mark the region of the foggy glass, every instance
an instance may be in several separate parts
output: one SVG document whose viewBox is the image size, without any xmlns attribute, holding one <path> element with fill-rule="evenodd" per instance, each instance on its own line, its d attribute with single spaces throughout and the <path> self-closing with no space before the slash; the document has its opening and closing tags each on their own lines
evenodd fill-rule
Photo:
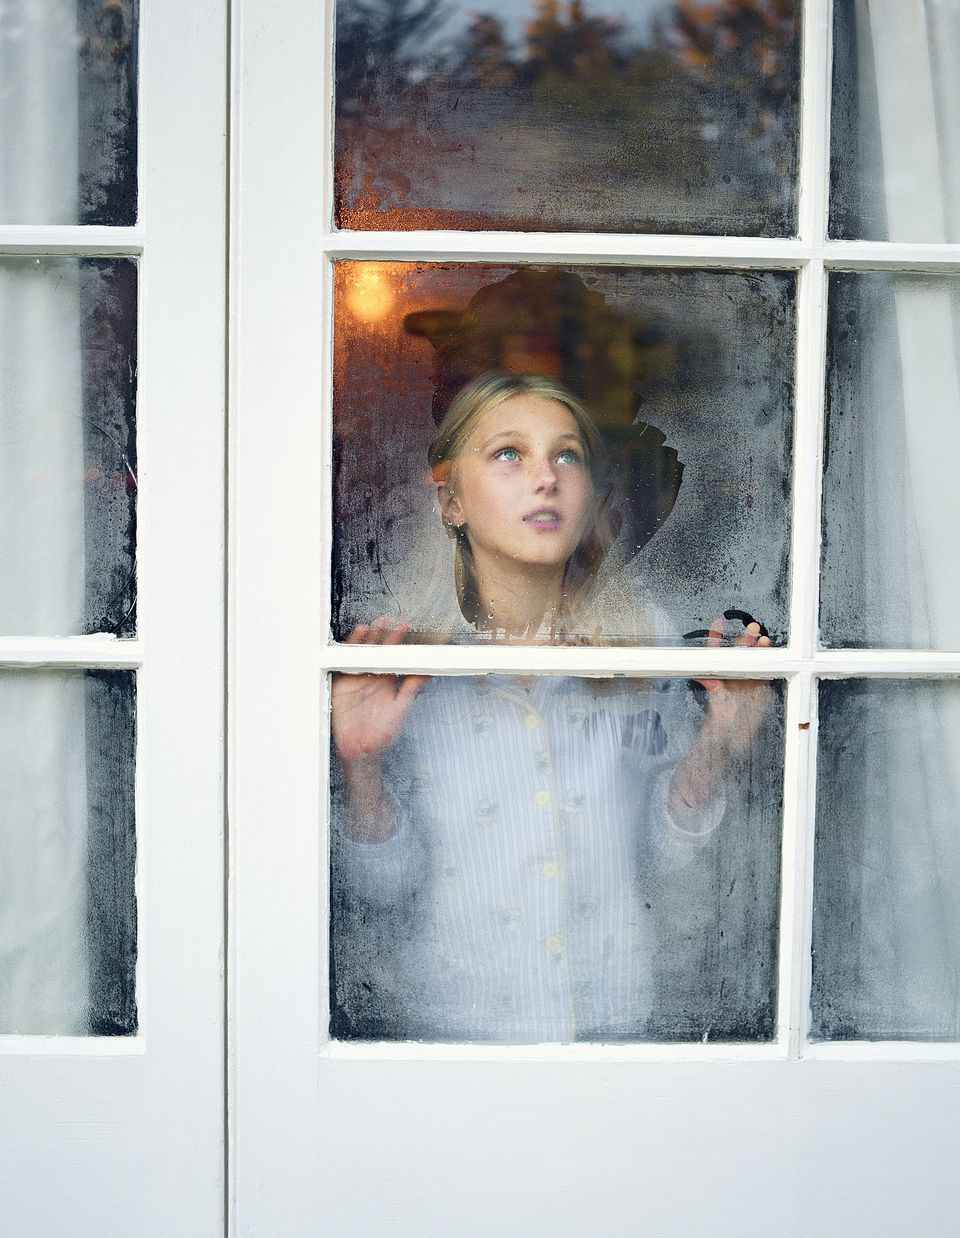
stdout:
<svg viewBox="0 0 960 1238">
<path fill-rule="evenodd" d="M 821 1040 L 957 1040 L 960 1036 L 960 699 L 957 681 L 845 680 L 821 682 L 813 927 L 812 1037 Z"/>
<path fill-rule="evenodd" d="M 412 641 L 469 641 L 483 638 L 460 611 L 454 586 L 454 546 L 446 534 L 427 466 L 427 448 L 451 400 L 467 381 L 491 369 L 537 373 L 557 379 L 582 399 L 599 426 L 606 446 L 605 481 L 620 530 L 596 574 L 594 593 L 575 637 L 596 643 L 679 643 L 732 608 L 755 617 L 768 628 L 774 644 L 786 641 L 795 333 L 795 279 L 792 273 L 595 267 L 516 268 L 481 265 L 340 262 L 335 274 L 333 635 L 341 640 L 356 623 L 384 614 L 413 625 Z"/>
<path fill-rule="evenodd" d="M 135 679 L 132 671 L 89 671 L 0 671 L 0 1034 L 127 1035 L 137 1031 L 135 987 L 136 942 L 134 784 Z"/>
<path fill-rule="evenodd" d="M 960 8 L 954 0 L 918 0 L 909 4 L 876 5 L 862 0 L 835 0 L 833 7 L 833 72 L 831 118 L 831 181 L 829 233 L 835 238 L 925 242 L 955 242 L 960 240 L 960 88 L 955 68 L 960 54 Z"/>
<path fill-rule="evenodd" d="M 798 158 L 800 4 L 795 0 L 730 0 L 723 4 L 678 5 L 668 0 L 532 0 L 518 6 L 502 0 L 338 0 L 336 22 L 335 206 L 338 227 L 353 229 L 515 229 L 781 236 L 795 232 Z"/>
<path fill-rule="evenodd" d="M 385 808 L 391 835 L 380 842 L 358 841 L 355 813 L 336 754 L 332 769 L 331 1031 L 336 1038 L 503 1042 L 617 1041 L 769 1041 L 775 1033 L 783 726 L 781 685 L 753 684 L 767 713 L 750 746 L 725 769 L 708 803 L 681 826 L 666 811 L 671 780 L 704 720 L 703 689 L 681 681 L 594 680 L 546 677 L 526 680 L 492 676 L 433 678 L 420 693 L 384 763 Z M 706 763 L 720 755 L 708 746 Z"/>
<path fill-rule="evenodd" d="M 133 225 L 137 216 L 137 0 L 7 0 L 0 8 L 0 223 L 46 225 Z"/>
<path fill-rule="evenodd" d="M 825 646 L 960 650 L 960 580 L 956 568 L 956 530 L 960 524 L 960 493 L 956 483 L 960 462 L 960 280 L 955 276 L 872 273 L 831 275 L 828 331 L 827 416 L 823 482 L 820 633 Z"/>
<path fill-rule="evenodd" d="M 134 634 L 135 574 L 136 459 L 135 429 L 137 269 L 133 259 L 4 257 L 0 262 L 0 576 L 4 585 L 0 603 L 0 634 L 27 636 L 67 635 L 106 632 L 127 636 Z"/>
</svg>

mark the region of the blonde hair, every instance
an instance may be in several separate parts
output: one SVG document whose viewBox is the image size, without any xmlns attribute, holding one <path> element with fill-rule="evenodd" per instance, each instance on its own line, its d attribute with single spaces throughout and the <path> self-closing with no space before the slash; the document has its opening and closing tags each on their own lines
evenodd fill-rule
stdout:
<svg viewBox="0 0 960 1238">
<path fill-rule="evenodd" d="M 599 432 L 586 406 L 563 385 L 540 375 L 492 371 L 483 374 L 462 388 L 450 405 L 429 448 L 428 457 L 433 481 L 439 486 L 449 486 L 456 460 L 482 417 L 507 400 L 521 394 L 533 394 L 558 403 L 572 415 L 582 439 L 585 461 L 594 494 L 593 511 L 582 539 L 565 566 L 561 610 L 551 634 L 556 637 L 574 636 L 573 628 L 590 596 L 598 570 L 614 539 L 615 531 L 610 511 L 611 491 L 606 474 L 606 452 Z M 455 541 L 455 578 L 457 599 L 464 618 L 475 627 L 482 618 L 472 550 L 467 530 L 445 522 L 446 533 Z"/>
</svg>

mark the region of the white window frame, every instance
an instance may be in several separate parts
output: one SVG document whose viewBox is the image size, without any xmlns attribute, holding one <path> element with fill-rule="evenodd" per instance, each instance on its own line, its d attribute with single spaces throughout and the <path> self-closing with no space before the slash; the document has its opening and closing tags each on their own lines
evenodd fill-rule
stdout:
<svg viewBox="0 0 960 1238">
<path fill-rule="evenodd" d="M 828 240 L 827 236 L 831 43 L 831 0 L 805 0 L 803 28 L 798 237 L 786 239 L 515 232 L 345 232 L 332 223 L 332 92 L 333 0 L 264 29 L 262 0 L 236 0 L 232 68 L 243 95 L 233 131 L 232 356 L 230 675 L 231 780 L 230 961 L 232 1204 L 237 1233 L 271 1232 L 262 1203 L 247 1183 L 244 1166 L 257 1166 L 259 1195 L 270 1197 L 275 1232 L 294 1231 L 320 1208 L 323 1176 L 313 1160 L 325 1107 L 350 1064 L 460 1062 L 781 1064 L 823 1061 L 921 1063 L 957 1060 L 960 1045 L 911 1042 L 808 1042 L 817 683 L 822 677 L 960 676 L 960 653 L 818 649 L 817 645 L 821 483 L 828 278 L 832 271 L 960 272 L 960 245 Z M 777 649 L 601 649 L 334 645 L 330 643 L 332 262 L 353 259 L 511 263 L 611 263 L 634 266 L 793 270 L 798 280 L 789 644 Z M 777 1034 L 771 1044 L 502 1046 L 332 1043 L 327 1033 L 327 676 L 340 671 L 419 673 L 564 673 L 785 678 L 787 684 Z M 284 1011 L 284 1054 L 264 1066 L 280 1012 Z M 284 1132 L 284 1157 L 273 1155 L 264 1132 Z M 296 133 L 276 144 L 290 117 L 298 119 Z M 307 65 L 303 47 L 321 50 Z"/>
</svg>

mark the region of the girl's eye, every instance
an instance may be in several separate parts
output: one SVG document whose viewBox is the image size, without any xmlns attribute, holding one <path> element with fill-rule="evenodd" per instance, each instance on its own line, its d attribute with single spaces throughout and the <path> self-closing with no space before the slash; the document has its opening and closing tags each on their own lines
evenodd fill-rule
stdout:
<svg viewBox="0 0 960 1238">
<path fill-rule="evenodd" d="M 496 454 L 496 458 L 502 460 L 509 462 L 519 460 L 519 454 L 517 450 L 511 447 L 507 447 L 499 450 Z"/>
<path fill-rule="evenodd" d="M 578 452 L 572 449 L 565 449 L 558 454 L 557 459 L 558 463 L 565 464 L 575 464 L 579 463 L 581 458 Z"/>
</svg>

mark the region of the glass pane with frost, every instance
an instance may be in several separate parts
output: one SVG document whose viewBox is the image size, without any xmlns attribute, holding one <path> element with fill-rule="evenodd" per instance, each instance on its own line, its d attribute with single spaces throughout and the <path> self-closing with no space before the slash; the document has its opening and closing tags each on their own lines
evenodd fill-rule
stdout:
<svg viewBox="0 0 960 1238">
<path fill-rule="evenodd" d="M 812 1038 L 819 1040 L 959 1040 L 960 1032 L 960 685 L 955 681 L 845 680 L 821 682 L 813 930 Z"/>
<path fill-rule="evenodd" d="M 491 509 L 476 518 L 445 506 L 474 447 L 458 447 L 438 430 L 459 399 L 469 401 L 469 424 L 485 442 L 485 399 L 473 398 L 492 373 L 543 378 L 576 399 L 600 438 L 588 469 L 595 508 L 565 551 L 560 611 L 529 637 L 609 644 L 695 642 L 724 613 L 732 635 L 753 615 L 779 644 L 786 639 L 795 333 L 795 278 L 792 273 L 551 266 L 545 269 L 483 265 L 341 262 L 335 281 L 333 634 L 336 640 L 383 614 L 411 626 L 410 641 L 491 640 L 491 610 L 470 602 L 467 576 L 481 576 L 477 546 L 492 527 Z M 558 490 L 542 491 L 538 478 L 518 498 L 517 518 L 539 517 L 556 505 Z M 520 562 L 522 550 L 503 545 L 503 556 Z M 446 458 L 429 460 L 432 442 Z M 465 563 L 464 540 L 475 566 Z M 539 525 L 542 541 L 552 528 Z"/>
<path fill-rule="evenodd" d="M 350 229 L 447 228 L 699 233 L 776 236 L 793 234 L 796 225 L 800 28 L 798 0 L 760 0 L 739 4 L 677 4 L 670 0 L 526 0 L 522 3 L 463 0 L 338 0 L 336 15 L 335 199 L 337 224 Z"/>
<path fill-rule="evenodd" d="M 833 7 L 833 73 L 831 125 L 830 235 L 838 238 L 925 242 L 957 242 L 960 238 L 960 85 L 955 68 L 960 52 L 960 7 L 952 0 L 916 0 L 912 3 L 870 4 L 863 0 L 835 0 Z"/>
<path fill-rule="evenodd" d="M 959 277 L 877 273 L 831 275 L 828 338 L 827 415 L 823 483 L 820 633 L 824 646 L 960 650 L 960 577 L 956 569 L 956 530 L 960 525 L 960 492 L 955 481 L 960 470 L 960 287 Z"/>
<path fill-rule="evenodd" d="M 782 685 L 757 682 L 724 685 L 725 722 L 717 728 L 712 693 L 685 681 L 590 680 L 574 678 L 438 677 L 426 683 L 372 675 L 335 677 L 332 686 L 333 778 L 332 791 L 331 1031 L 334 1038 L 481 1042 L 660 1041 L 769 1041 L 775 1034 L 783 729 Z"/>
<path fill-rule="evenodd" d="M 137 216 L 137 0 L 7 0 L 0 9 L 0 224 L 133 225 Z"/>
<path fill-rule="evenodd" d="M 136 943 L 134 777 L 135 680 L 132 671 L 24 671 L 2 670 L 0 680 L 0 1034 L 77 1035 L 130 1035 L 138 1029 L 135 987 Z"/>
<path fill-rule="evenodd" d="M 137 266 L 132 259 L 25 258 L 5 256 L 0 262 L 0 577 L 5 585 L 0 600 L 0 635 L 41 636 L 108 632 L 127 637 L 135 632 L 136 394 Z"/>
</svg>

